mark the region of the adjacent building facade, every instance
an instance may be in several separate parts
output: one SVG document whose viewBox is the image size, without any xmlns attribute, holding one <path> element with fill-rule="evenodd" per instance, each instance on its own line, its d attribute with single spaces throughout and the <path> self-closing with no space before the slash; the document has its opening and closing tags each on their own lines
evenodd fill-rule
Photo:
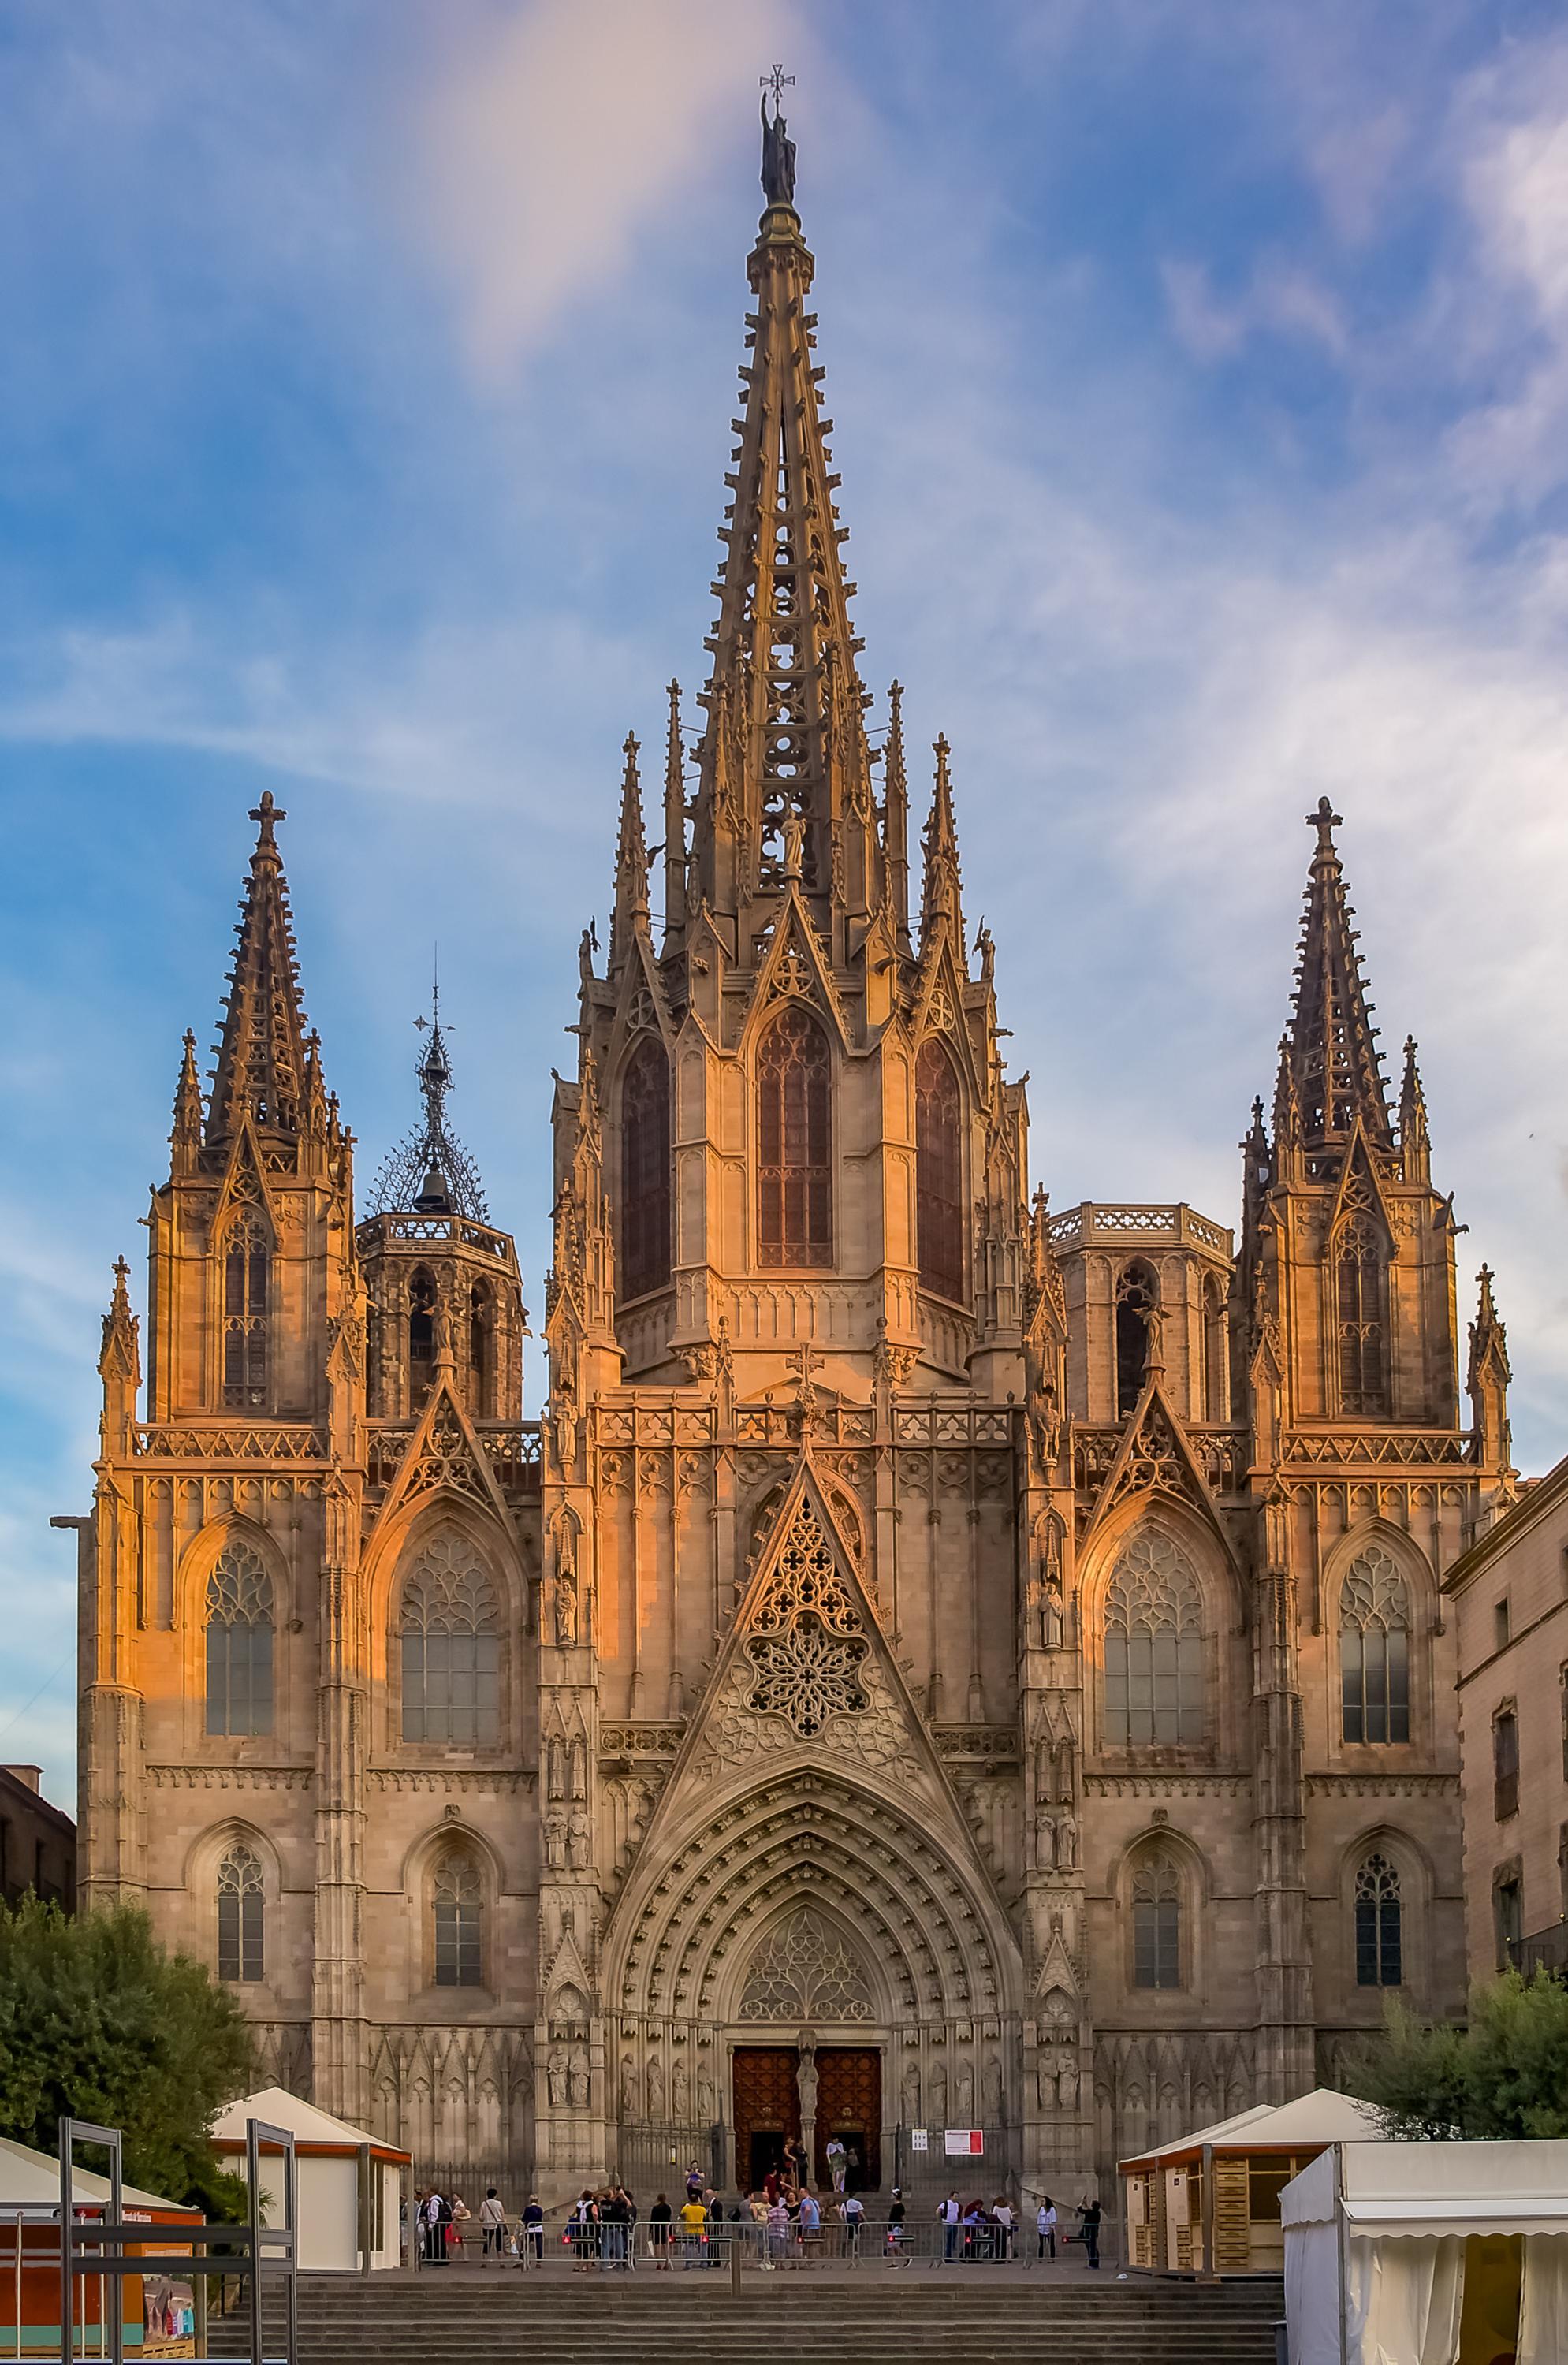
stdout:
<svg viewBox="0 0 1568 2365">
<path fill-rule="evenodd" d="M 1296 977 L 1271 1117 L 1253 1105 L 1237 1231 L 1188 1206 L 1107 1199 L 1054 1215 L 1029 1182 L 1025 1086 L 1006 1074 L 989 936 L 966 925 L 948 745 L 938 739 L 917 869 L 898 686 L 878 710 L 864 686 L 819 387 L 808 252 L 777 131 L 757 241 L 708 679 L 691 728 L 673 684 L 662 760 L 662 921 L 655 926 L 638 743 L 626 741 L 609 942 L 581 948 L 577 1069 L 555 1092 L 548 1404 L 523 1419 L 518 1263 L 446 1122 L 448 1068 L 438 1026 L 420 1070 L 425 1122 L 366 1194 L 303 1008 L 272 801 L 263 797 L 214 1071 L 205 1089 L 187 1036 L 166 1180 L 152 1197 L 144 1342 L 122 1266 L 104 1329 L 104 1444 L 83 1545 L 82 1794 L 87 1901 L 134 1896 L 246 1997 L 277 2080 L 435 2161 L 496 2168 L 549 2191 L 711 2146 L 725 2181 L 751 2181 L 788 2141 L 846 2140 L 868 2183 L 943 2171 L 942 2129 L 981 2127 L 996 2173 L 1061 2187 L 1191 2125 L 1312 2087 L 1398 1985 L 1423 2010 L 1457 2009 L 1464 1983 L 1454 1640 L 1439 1586 L 1508 1474 L 1502 1362 L 1481 1356 L 1462 1413 L 1452 1207 L 1435 1183 L 1413 1044 L 1394 1110 L 1379 1067 L 1329 806 L 1316 813 Z"/>
<path fill-rule="evenodd" d="M 1444 1586 L 1456 1633 L 1463 1800 L 1467 1945 L 1471 1978 L 1480 1980 L 1505 1967 L 1568 1969 L 1568 1460 L 1520 1493 L 1453 1567 Z M 1484 1273 L 1482 1339 L 1487 1336 L 1491 1288 Z M 1499 1327 L 1489 1325 L 1502 1359 Z"/>
</svg>

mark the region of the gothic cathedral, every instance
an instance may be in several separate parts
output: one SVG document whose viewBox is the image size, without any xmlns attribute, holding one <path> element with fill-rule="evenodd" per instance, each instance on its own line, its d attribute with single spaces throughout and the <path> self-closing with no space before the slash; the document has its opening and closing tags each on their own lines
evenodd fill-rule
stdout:
<svg viewBox="0 0 1568 2365">
<path fill-rule="evenodd" d="M 86 1901 L 132 1898 L 245 1999 L 273 2077 L 446 2170 L 555 2196 L 617 2165 L 644 2191 L 696 2153 L 732 2188 L 799 2143 L 818 2174 L 837 2135 L 866 2186 L 945 2184 L 944 2130 L 982 2131 L 986 2183 L 1077 2193 L 1128 2150 L 1326 2079 L 1392 1989 L 1439 2013 L 1463 1994 L 1456 1717 L 1439 1579 L 1509 1485 L 1506 1342 L 1484 1278 L 1462 1426 L 1453 1209 L 1434 1183 L 1413 1044 L 1394 1117 L 1380 1068 L 1328 803 L 1316 813 L 1298 966 L 1271 1121 L 1256 1103 L 1244 1146 L 1239 1236 L 1186 1205 L 1086 1204 L 1055 1215 L 1027 1183 L 1025 1092 L 1004 1073 L 988 936 L 967 934 L 947 745 L 938 739 L 914 904 L 899 688 L 875 728 L 849 610 L 802 233 L 778 129 L 749 278 L 754 293 L 700 731 L 687 732 L 672 684 L 663 784 L 662 926 L 655 929 L 637 742 L 627 739 L 608 946 L 582 945 L 577 1073 L 557 1082 L 544 1418 L 522 1418 L 520 1270 L 447 1120 L 450 1071 L 439 1023 L 425 1040 L 422 1123 L 356 1210 L 352 1145 L 305 1018 L 271 798 L 263 797 L 210 1090 L 186 1035 L 167 1180 L 151 1196 L 145 1361 L 122 1263 L 104 1330 L 102 1452 L 82 1552 L 81 1790 Z"/>
</svg>

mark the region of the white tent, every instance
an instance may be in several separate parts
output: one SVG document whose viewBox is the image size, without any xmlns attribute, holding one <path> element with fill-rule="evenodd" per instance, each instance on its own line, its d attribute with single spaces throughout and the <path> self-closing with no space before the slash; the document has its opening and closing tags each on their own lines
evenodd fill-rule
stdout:
<svg viewBox="0 0 1568 2365">
<path fill-rule="evenodd" d="M 1489 2365 L 1499 2356 L 1517 2357 L 1518 2365 L 1562 2365 L 1568 2357 L 1568 2142 L 1431 2143 L 1372 2141 L 1334 2146 L 1316 2157 L 1282 2195 L 1290 2365 Z"/>
<path fill-rule="evenodd" d="M 43 2153 L 8 2138 L 0 2138 L 0 2208 L 59 2210 L 62 2175 L 58 2155 Z M 122 2205 L 129 2211 L 172 2214 L 185 2217 L 199 2216 L 201 2213 L 185 2210 L 183 2205 L 152 2194 L 126 2182 L 122 2184 Z M 73 2171 L 73 2202 L 88 2205 L 109 2200 L 111 2191 L 109 2178 L 75 2167 Z"/>
<path fill-rule="evenodd" d="M 1378 2118 L 1368 2104 L 1332 2090 L 1316 2089 L 1282 2105 L 1261 2104 L 1120 2162 L 1129 2263 L 1159 2272 L 1279 2273 L 1284 2258 L 1278 2197 L 1293 2177 L 1329 2144 L 1372 2139 L 1378 2133 Z"/>
<path fill-rule="evenodd" d="M 411 2166 L 411 2156 L 274 2086 L 229 2104 L 213 2124 L 213 2140 L 227 2167 L 244 2176 L 247 2120 L 254 2118 L 283 2129 L 294 2135 L 298 2182 L 298 2266 L 304 2271 L 394 2269 L 400 2264 L 399 2202 L 403 2171 Z M 270 2201 L 264 2214 L 271 2224 L 282 2218 L 281 2165 L 275 2154 L 263 2154 L 263 2173 Z"/>
</svg>

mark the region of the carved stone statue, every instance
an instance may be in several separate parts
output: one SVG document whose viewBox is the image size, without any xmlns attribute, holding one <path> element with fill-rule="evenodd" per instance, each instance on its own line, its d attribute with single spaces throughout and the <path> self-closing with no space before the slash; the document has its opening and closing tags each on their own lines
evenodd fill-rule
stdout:
<svg viewBox="0 0 1568 2365">
<path fill-rule="evenodd" d="M 678 2057 L 673 2069 L 671 2089 L 674 2115 L 678 2122 L 687 2119 L 689 2108 L 689 2074 L 684 2059 Z"/>
<path fill-rule="evenodd" d="M 974 2102 L 974 2079 L 972 2068 L 967 2061 L 958 2067 L 956 2082 L 957 2103 L 960 2123 L 967 2125 L 971 2124 Z"/>
<path fill-rule="evenodd" d="M 773 119 L 768 121 L 766 91 L 760 105 L 763 140 L 761 180 L 767 205 L 794 205 L 796 145 L 788 136 L 785 119 L 776 99 Z"/>
<path fill-rule="evenodd" d="M 577 1638 L 577 1594 L 575 1580 L 569 1573 L 564 1570 L 556 1577 L 554 1593 L 554 1633 L 557 1647 L 569 1647 L 575 1645 Z"/>
<path fill-rule="evenodd" d="M 649 2118 L 656 2123 L 663 2119 L 665 2103 L 665 2083 L 662 2064 L 656 2056 L 651 2058 L 647 2066 L 646 2078 L 647 2106 Z"/>
<path fill-rule="evenodd" d="M 802 2125 L 814 2121 L 819 2084 L 819 2073 L 816 2068 L 814 2041 L 805 2034 L 801 2036 L 796 2078 Z"/>
<path fill-rule="evenodd" d="M 552 1869 L 562 1869 L 566 1861 L 566 1825 L 564 1818 L 555 1813 L 545 1818 L 544 1830 L 546 1866 Z"/>
<path fill-rule="evenodd" d="M 635 2071 L 632 2057 L 625 2056 L 621 2066 L 619 2099 L 621 2118 L 623 2124 L 636 2117 Z"/>
<path fill-rule="evenodd" d="M 588 1815 L 584 1808 L 572 1810 L 568 1824 L 567 1858 L 569 1866 L 576 1869 L 586 1869 L 589 1860 L 591 1833 Z"/>
<path fill-rule="evenodd" d="M 589 2101 L 589 2068 L 586 2050 L 579 2046 L 573 2048 L 568 2063 L 567 2079 L 568 2102 L 573 2108 L 586 2108 Z"/>
<path fill-rule="evenodd" d="M 547 2065 L 547 2090 L 550 2108 L 556 2109 L 566 2107 L 568 2101 L 568 2079 L 566 2059 L 564 2048 L 558 2046 L 552 2049 Z"/>
</svg>

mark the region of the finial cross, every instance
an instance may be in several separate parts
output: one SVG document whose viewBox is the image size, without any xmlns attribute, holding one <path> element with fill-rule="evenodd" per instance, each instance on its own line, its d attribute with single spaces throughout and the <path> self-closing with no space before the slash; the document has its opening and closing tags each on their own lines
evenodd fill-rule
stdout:
<svg viewBox="0 0 1568 2365">
<path fill-rule="evenodd" d="M 771 91 L 775 103 L 776 113 L 781 108 L 783 88 L 794 85 L 795 78 L 792 74 L 785 75 L 781 62 L 775 62 L 768 75 L 759 78 L 759 87 L 765 91 Z"/>
</svg>

